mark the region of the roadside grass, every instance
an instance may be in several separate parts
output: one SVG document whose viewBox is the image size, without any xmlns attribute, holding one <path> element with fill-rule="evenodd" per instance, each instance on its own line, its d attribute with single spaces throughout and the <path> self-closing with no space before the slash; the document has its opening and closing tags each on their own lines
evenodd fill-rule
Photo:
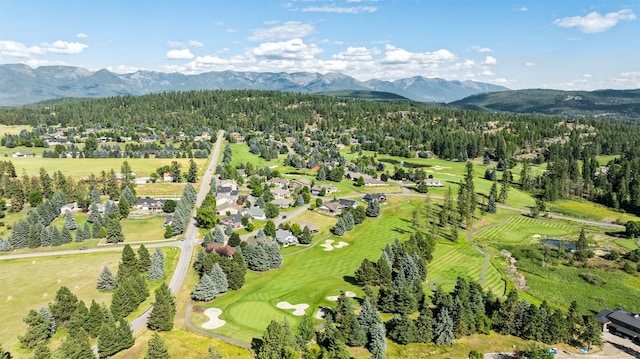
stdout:
<svg viewBox="0 0 640 359">
<path fill-rule="evenodd" d="M 164 240 L 164 231 L 163 224 L 165 220 L 163 216 L 152 216 L 145 218 L 129 218 L 121 220 L 122 230 L 125 238 L 125 242 L 134 242 L 156 240 Z"/>
<path fill-rule="evenodd" d="M 640 221 L 640 217 L 627 213 L 618 212 L 606 207 L 589 201 L 569 200 L 558 200 L 548 204 L 548 208 L 550 212 L 555 212 L 569 216 L 598 221 L 613 221 L 618 220 L 622 222 L 631 221 Z"/>
<path fill-rule="evenodd" d="M 98 159 L 90 158 L 86 159 L 78 158 L 74 159 L 56 158 L 28 157 L 30 158 L 11 158 L 16 170 L 17 174 L 25 173 L 30 176 L 35 175 L 39 175 L 40 168 L 51 169 L 64 169 L 64 175 L 77 179 L 88 177 L 92 173 L 97 176 L 100 176 L 101 171 L 109 172 L 112 168 L 115 172 L 119 172 L 123 162 L 127 160 L 133 172 L 139 177 L 148 176 L 162 166 L 169 165 L 174 161 L 178 162 L 183 173 L 188 172 L 189 162 L 189 158 L 179 158 L 172 159 L 156 158 L 130 158 L 126 159 L 122 158 L 110 158 Z M 201 168 L 205 166 L 208 159 L 194 159 L 198 167 Z"/>
<path fill-rule="evenodd" d="M 30 309 L 36 310 L 54 300 L 57 290 L 62 286 L 66 286 L 81 300 L 90 305 L 92 298 L 99 302 L 110 303 L 111 293 L 98 291 L 95 287 L 97 278 L 105 265 L 109 267 L 115 275 L 122 253 L 118 251 L 99 253 L 86 253 L 74 255 L 8 260 L 0 261 L 0 268 L 3 280 L 0 289 L 0 299 L 4 303 L 0 308 L 0 313 L 3 323 L 0 327 L 0 340 L 6 348 L 17 354 L 18 344 L 17 335 L 23 335 L 27 327 L 22 319 Z"/>
</svg>

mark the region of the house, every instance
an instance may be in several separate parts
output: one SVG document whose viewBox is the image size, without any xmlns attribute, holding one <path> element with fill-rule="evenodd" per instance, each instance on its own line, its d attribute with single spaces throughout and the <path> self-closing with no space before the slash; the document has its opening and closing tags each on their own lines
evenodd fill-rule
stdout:
<svg viewBox="0 0 640 359">
<path fill-rule="evenodd" d="M 290 230 L 277 229 L 276 232 L 275 238 L 277 242 L 285 247 L 286 247 L 293 244 L 299 244 L 298 239 Z"/>
<path fill-rule="evenodd" d="M 173 215 L 167 215 L 166 217 L 165 215 L 165 220 L 163 224 L 163 228 L 164 227 L 168 226 L 172 224 L 172 221 Z"/>
<path fill-rule="evenodd" d="M 289 181 L 290 180 L 277 177 L 274 177 L 267 181 L 267 184 L 272 185 L 279 188 L 285 188 L 289 185 Z"/>
<path fill-rule="evenodd" d="M 222 180 L 217 184 L 219 188 L 220 187 L 229 187 L 233 190 L 237 190 L 237 182 L 234 180 Z"/>
<path fill-rule="evenodd" d="M 73 213 L 79 210 L 78 205 L 77 207 L 77 202 L 72 202 L 74 203 L 70 203 L 63 205 L 60 209 L 60 214 L 63 215 L 67 213 L 67 212 L 72 213 Z"/>
<path fill-rule="evenodd" d="M 310 188 L 312 187 L 312 181 L 308 179 L 300 178 L 302 179 L 297 179 L 293 180 L 290 182 L 290 186 L 295 188 L 299 187 L 303 187 L 306 186 Z"/>
<path fill-rule="evenodd" d="M 218 204 L 216 208 L 216 214 L 219 215 L 224 215 L 228 213 L 231 214 L 235 214 L 239 212 L 239 210 L 236 204 L 232 202 L 225 202 L 227 203 Z"/>
<path fill-rule="evenodd" d="M 217 196 L 226 196 L 231 197 L 231 192 L 232 194 L 233 188 L 230 186 L 219 186 L 217 192 Z"/>
<path fill-rule="evenodd" d="M 163 181 L 166 182 L 173 182 L 174 180 L 172 173 L 166 172 L 164 173 L 163 174 Z"/>
<path fill-rule="evenodd" d="M 311 234 L 313 234 L 318 233 L 319 229 L 318 225 L 314 223 L 304 222 L 300 222 L 298 223 L 301 229 L 304 229 L 304 227 L 308 227 Z"/>
<path fill-rule="evenodd" d="M 164 206 L 165 200 L 154 199 L 149 197 L 145 197 L 147 198 L 138 198 L 136 202 L 136 206 L 139 210 L 148 211 L 158 211 L 162 210 Z"/>
<path fill-rule="evenodd" d="M 235 248 L 228 245 L 223 245 L 219 243 L 215 242 L 213 242 L 206 245 L 205 251 L 208 253 L 215 252 L 220 255 L 226 257 L 230 259 L 232 258 L 235 252 Z"/>
<path fill-rule="evenodd" d="M 428 178 L 424 180 L 425 185 L 432 187 L 443 187 L 443 185 L 439 179 L 432 178 Z"/>
<path fill-rule="evenodd" d="M 347 199 L 338 199 L 338 203 L 341 205 L 345 208 L 352 207 L 350 208 L 355 208 L 359 205 L 358 204 L 356 201 Z"/>
<path fill-rule="evenodd" d="M 258 220 L 266 220 L 266 216 L 264 210 L 258 206 L 254 206 L 254 207 L 249 208 L 245 213 L 252 218 Z"/>
<path fill-rule="evenodd" d="M 19 158 L 32 157 L 35 155 L 31 152 L 23 152 L 20 151 L 12 153 L 12 157 Z"/>
<path fill-rule="evenodd" d="M 230 225 L 233 229 L 238 229 L 242 227 L 242 223 L 243 215 L 239 213 L 235 213 L 230 215 L 220 220 L 221 223 L 225 225 Z"/>
<path fill-rule="evenodd" d="M 640 339 L 640 315 L 637 313 L 632 313 L 619 309 L 614 310 L 612 311 L 608 309 L 604 309 L 595 316 L 603 326 L 603 330 L 608 329 L 610 332 L 617 333 L 635 340 Z"/>
<path fill-rule="evenodd" d="M 340 205 L 341 204 L 337 201 L 329 201 L 331 202 L 326 202 L 317 208 L 317 212 L 329 215 L 334 216 L 341 214 L 344 207 Z"/>
<path fill-rule="evenodd" d="M 337 188 L 330 184 L 326 185 L 317 185 L 312 187 L 310 191 L 312 195 L 320 195 L 322 194 L 324 188 L 324 195 L 330 195 L 335 193 L 338 192 L 338 188 Z"/>
<path fill-rule="evenodd" d="M 270 202 L 274 204 L 279 208 L 287 208 L 291 206 L 294 202 L 293 200 L 286 198 L 282 198 L 278 199 L 274 199 L 274 200 Z"/>
<path fill-rule="evenodd" d="M 365 186 L 387 186 L 388 184 L 387 182 L 368 176 L 364 177 L 363 175 L 364 185 Z"/>
<path fill-rule="evenodd" d="M 274 189 L 270 189 L 270 191 L 273 195 L 275 199 L 281 199 L 290 197 L 291 193 L 289 190 L 280 188 L 272 188 Z"/>
<path fill-rule="evenodd" d="M 150 183 L 151 181 L 151 177 L 137 177 L 134 179 L 134 183 L 137 184 L 143 184 Z"/>
<path fill-rule="evenodd" d="M 375 202 L 382 203 L 386 202 L 386 197 L 384 194 L 380 193 L 377 193 L 373 194 L 366 194 L 363 198 L 363 200 L 369 203 L 375 201 Z"/>
</svg>

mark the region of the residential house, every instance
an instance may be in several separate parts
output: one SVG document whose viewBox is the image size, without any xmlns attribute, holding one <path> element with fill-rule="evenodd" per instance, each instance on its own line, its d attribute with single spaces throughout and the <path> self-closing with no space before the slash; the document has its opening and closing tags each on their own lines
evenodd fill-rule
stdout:
<svg viewBox="0 0 640 359">
<path fill-rule="evenodd" d="M 369 203 L 374 201 L 379 203 L 383 203 L 386 202 L 386 196 L 382 193 L 376 193 L 374 194 L 366 194 L 363 198 L 363 200 Z"/>
<path fill-rule="evenodd" d="M 358 204 L 356 201 L 347 199 L 338 199 L 338 203 L 344 207 L 345 208 L 352 207 L 350 208 L 355 208 L 359 205 Z"/>
<path fill-rule="evenodd" d="M 34 154 L 31 152 L 26 151 L 22 152 L 23 151 L 19 151 L 12 153 L 12 157 L 17 158 L 34 157 Z"/>
<path fill-rule="evenodd" d="M 444 186 L 439 179 L 432 178 L 428 178 L 424 180 L 424 182 L 427 186 L 434 187 L 442 187 Z"/>
<path fill-rule="evenodd" d="M 306 222 L 300 222 L 298 223 L 301 229 L 304 229 L 305 226 L 309 228 L 310 233 L 313 234 L 318 233 L 319 229 L 318 225 L 314 223 Z"/>
<path fill-rule="evenodd" d="M 173 182 L 174 180 L 174 178 L 172 174 L 168 172 L 164 172 L 166 173 L 163 173 L 163 181 L 166 182 Z"/>
<path fill-rule="evenodd" d="M 266 220 L 266 216 L 264 210 L 257 206 L 253 206 L 244 212 L 252 218 L 258 220 Z"/>
<path fill-rule="evenodd" d="M 364 186 L 386 186 L 389 184 L 388 183 L 379 179 L 378 179 L 368 176 L 364 177 L 363 176 L 364 182 Z"/>
<path fill-rule="evenodd" d="M 216 207 L 216 214 L 219 215 L 226 215 L 227 213 L 231 214 L 235 214 L 239 212 L 238 206 L 234 203 L 230 202 L 224 202 L 226 203 L 218 204 Z"/>
<path fill-rule="evenodd" d="M 215 252 L 220 255 L 226 257 L 230 259 L 232 258 L 235 252 L 235 248 L 225 244 L 225 245 L 215 242 L 211 242 L 213 243 L 209 243 L 205 249 L 207 253 Z"/>
<path fill-rule="evenodd" d="M 144 184 L 152 182 L 150 177 L 137 177 L 134 179 L 134 183 L 137 184 Z"/>
<path fill-rule="evenodd" d="M 324 203 L 316 209 L 320 213 L 321 213 L 329 215 L 334 216 L 341 214 L 344 208 L 338 201 L 330 201 Z"/>
<path fill-rule="evenodd" d="M 291 192 L 289 190 L 280 188 L 272 188 L 274 189 L 270 189 L 270 191 L 273 195 L 275 199 L 282 199 L 287 198 L 291 196 Z"/>
<path fill-rule="evenodd" d="M 136 206 L 139 210 L 148 211 L 160 211 L 162 210 L 164 206 L 165 200 L 155 199 L 148 197 L 144 198 L 138 198 L 136 202 Z"/>
<path fill-rule="evenodd" d="M 238 229 L 242 227 L 242 223 L 243 215 L 239 213 L 234 213 L 220 220 L 221 223 L 225 225 L 230 225 L 233 229 Z"/>
<path fill-rule="evenodd" d="M 302 178 L 300 179 L 295 179 L 290 182 L 290 186 L 294 188 L 307 186 L 307 187 L 311 188 L 312 186 L 312 181 L 308 179 Z"/>
<path fill-rule="evenodd" d="M 608 309 L 604 309 L 595 316 L 603 326 L 603 331 L 607 329 L 611 332 L 620 334 L 635 340 L 640 339 L 640 315 L 637 313 L 632 313 L 619 309 L 617 309 L 612 311 Z"/>
<path fill-rule="evenodd" d="M 277 177 L 274 177 L 267 181 L 267 184 L 272 185 L 273 185 L 278 188 L 285 188 L 289 186 L 289 181 L 290 180 Z"/>
<path fill-rule="evenodd" d="M 323 188 L 324 190 L 324 195 L 330 195 L 338 192 L 338 188 L 337 188 L 330 184 L 326 184 L 328 185 L 316 185 L 311 188 L 310 192 L 314 195 L 321 195 Z"/>
<path fill-rule="evenodd" d="M 72 213 L 76 212 L 80 209 L 77 205 L 77 202 L 72 202 L 74 203 L 68 203 L 64 205 L 60 208 L 60 214 L 63 215 L 67 213 L 67 212 Z"/>
<path fill-rule="evenodd" d="M 274 200 L 270 202 L 274 204 L 279 208 L 287 208 L 291 206 L 294 202 L 293 200 L 286 198 L 281 198 L 277 199 L 274 199 Z"/>
<path fill-rule="evenodd" d="M 163 227 L 165 227 L 172 224 L 172 221 L 173 215 L 166 215 L 165 218 L 165 220 L 163 224 Z"/>
<path fill-rule="evenodd" d="M 293 244 L 299 244 L 298 239 L 290 230 L 277 229 L 276 232 L 275 238 L 277 242 L 285 247 L 286 247 Z"/>
</svg>

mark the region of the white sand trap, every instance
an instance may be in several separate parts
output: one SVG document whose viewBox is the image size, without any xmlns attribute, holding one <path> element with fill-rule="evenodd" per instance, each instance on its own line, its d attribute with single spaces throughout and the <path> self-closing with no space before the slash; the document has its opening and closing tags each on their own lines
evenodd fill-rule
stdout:
<svg viewBox="0 0 640 359">
<path fill-rule="evenodd" d="M 12 296 L 8 296 L 6 300 L 9 301 L 10 301 L 14 298 Z"/>
<path fill-rule="evenodd" d="M 34 260 L 32 260 L 32 264 L 36 264 L 36 261 Z"/>
<path fill-rule="evenodd" d="M 325 248 L 323 249 L 326 251 L 331 251 L 335 248 L 332 245 L 332 243 L 335 241 L 329 239 L 325 241 L 325 243 L 320 245 L 320 246 Z"/>
<path fill-rule="evenodd" d="M 44 298 L 48 297 L 48 293 L 44 293 L 43 296 Z"/>
<path fill-rule="evenodd" d="M 209 316 L 209 321 L 201 325 L 203 329 L 214 329 L 219 328 L 225 325 L 227 321 L 217 318 L 222 314 L 222 310 L 218 308 L 209 308 L 204 311 L 204 313 L 208 318 Z"/>
<path fill-rule="evenodd" d="M 535 234 L 531 236 L 534 238 L 539 238 L 543 237 L 539 234 Z"/>
<path fill-rule="evenodd" d="M 309 304 L 303 303 L 294 305 L 288 302 L 284 301 L 276 304 L 276 307 L 280 309 L 295 309 L 293 313 L 291 313 L 295 316 L 303 316 L 305 313 L 305 309 L 309 308 Z"/>
<path fill-rule="evenodd" d="M 330 310 L 329 308 L 321 307 L 320 307 L 316 313 L 315 316 L 316 319 L 324 319 L 329 312 Z"/>
<path fill-rule="evenodd" d="M 340 241 L 337 245 L 334 245 L 334 248 L 338 249 L 349 245 L 348 243 Z"/>
<path fill-rule="evenodd" d="M 346 291 L 345 294 L 346 297 L 355 298 L 356 296 L 356 294 L 354 292 L 350 291 Z M 326 299 L 330 301 L 337 301 L 339 297 L 340 296 L 336 295 L 334 296 L 327 296 Z"/>
<path fill-rule="evenodd" d="M 433 167 L 433 169 L 438 170 L 446 169 L 450 169 L 452 167 L 445 167 L 437 165 Z"/>
</svg>

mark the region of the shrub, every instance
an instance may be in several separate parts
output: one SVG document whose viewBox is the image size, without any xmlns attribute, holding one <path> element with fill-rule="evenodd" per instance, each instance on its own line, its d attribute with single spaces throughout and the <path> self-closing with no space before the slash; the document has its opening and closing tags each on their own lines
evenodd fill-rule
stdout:
<svg viewBox="0 0 640 359">
<path fill-rule="evenodd" d="M 579 276 L 586 282 L 592 285 L 599 286 L 603 286 L 607 283 L 604 279 L 597 275 L 590 273 L 580 273 Z"/>
</svg>

